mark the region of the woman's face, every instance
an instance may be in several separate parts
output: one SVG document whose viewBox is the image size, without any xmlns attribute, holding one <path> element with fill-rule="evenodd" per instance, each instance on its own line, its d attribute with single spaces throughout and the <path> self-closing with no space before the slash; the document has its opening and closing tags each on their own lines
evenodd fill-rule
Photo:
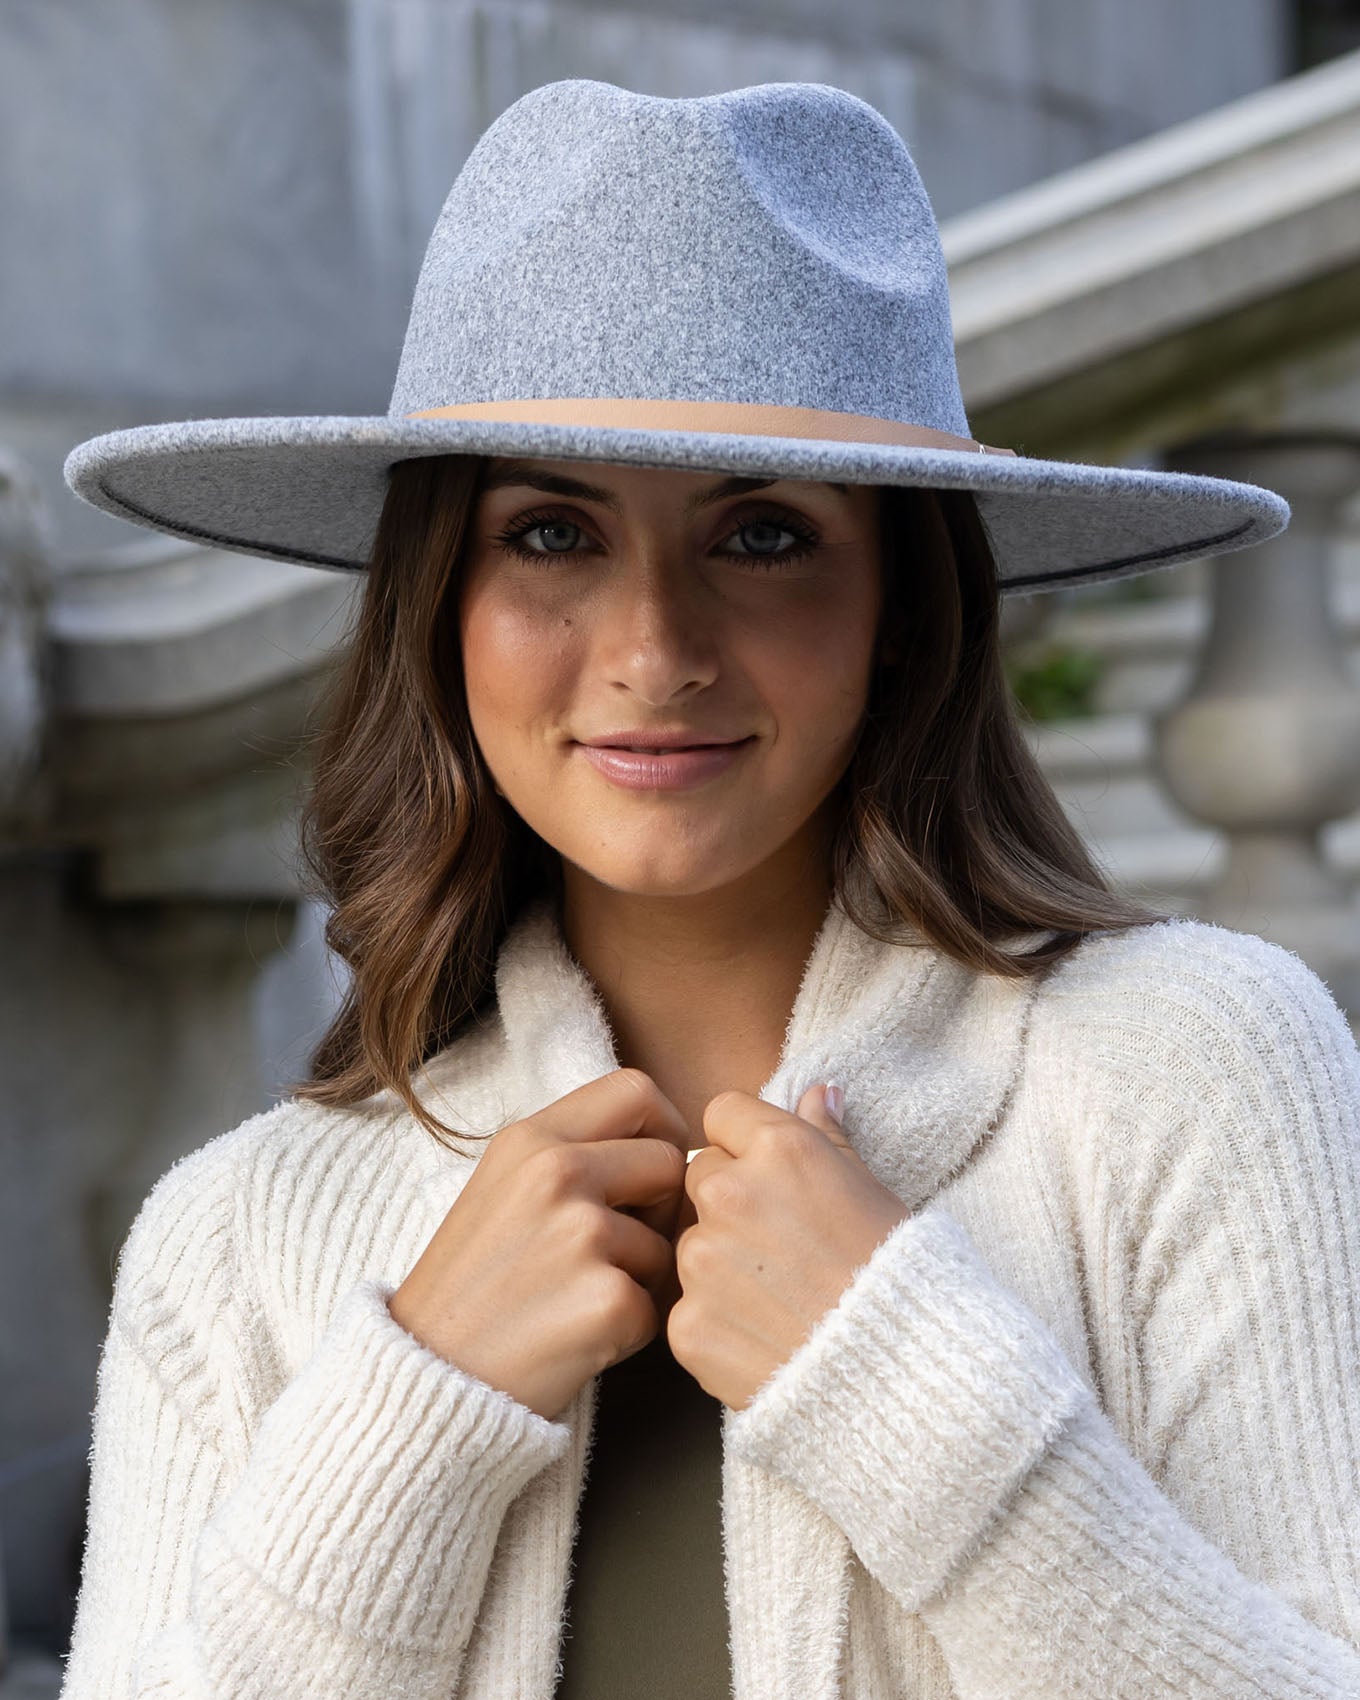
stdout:
<svg viewBox="0 0 1360 1700">
<path fill-rule="evenodd" d="M 819 826 L 817 812 L 845 769 L 857 737 L 872 674 L 881 597 L 878 487 L 755 479 L 587 462 L 492 460 L 472 515 L 460 601 L 460 633 L 470 720 L 487 766 L 511 806 L 542 839 L 603 886 L 638 894 L 680 896 L 712 891 L 758 871 L 800 867 Z M 678 733 L 689 747 L 737 741 L 734 749 L 672 759 L 585 751 L 592 741 L 645 745 Z"/>
</svg>

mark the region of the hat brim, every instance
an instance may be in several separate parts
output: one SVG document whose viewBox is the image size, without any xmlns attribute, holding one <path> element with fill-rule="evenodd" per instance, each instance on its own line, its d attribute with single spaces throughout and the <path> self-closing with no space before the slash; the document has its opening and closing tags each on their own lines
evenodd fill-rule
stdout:
<svg viewBox="0 0 1360 1700">
<path fill-rule="evenodd" d="M 457 453 L 589 461 L 813 480 L 971 490 L 991 538 L 1003 592 L 1034 591 L 1124 577 L 1190 558 L 1224 553 L 1261 543 L 1285 529 L 1291 509 L 1281 496 L 1257 485 L 1199 475 L 950 450 L 745 435 L 459 419 L 401 420 L 381 415 L 221 418 L 141 426 L 95 436 L 72 449 L 63 466 L 67 484 L 86 503 L 127 520 L 196 542 L 289 562 L 350 572 L 365 570 L 385 497 L 389 468 L 402 459 Z"/>
</svg>

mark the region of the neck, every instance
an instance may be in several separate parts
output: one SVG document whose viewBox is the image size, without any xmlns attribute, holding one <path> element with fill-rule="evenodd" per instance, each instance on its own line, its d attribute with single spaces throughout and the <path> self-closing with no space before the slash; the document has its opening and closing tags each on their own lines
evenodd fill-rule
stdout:
<svg viewBox="0 0 1360 1700">
<path fill-rule="evenodd" d="M 562 926 L 567 946 L 597 987 L 609 1019 L 619 1065 L 643 1068 L 685 1112 L 726 1086 L 757 1093 L 774 1071 L 805 966 L 830 901 L 831 879 L 823 841 L 812 856 L 805 840 L 733 884 L 704 893 L 676 897 L 634 893 L 604 886 L 570 864 L 564 865 Z"/>
</svg>

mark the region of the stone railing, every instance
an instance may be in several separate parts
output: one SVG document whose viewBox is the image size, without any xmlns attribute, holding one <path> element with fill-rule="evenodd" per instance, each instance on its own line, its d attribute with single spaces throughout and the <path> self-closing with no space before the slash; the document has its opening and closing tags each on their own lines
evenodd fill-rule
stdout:
<svg viewBox="0 0 1360 1700">
<path fill-rule="evenodd" d="M 1030 455 L 1173 467 L 1267 484 L 1292 502 L 1292 526 L 1271 544 L 1208 562 L 1210 617 L 1204 650 L 1182 700 L 1164 706 L 1152 722 L 1157 773 L 1179 811 L 1226 836 L 1226 854 L 1215 882 L 1195 893 L 1195 911 L 1224 924 L 1256 931 L 1296 950 L 1324 977 L 1353 1020 L 1360 1020 L 1360 910 L 1353 885 L 1326 860 L 1323 832 L 1360 806 L 1360 689 L 1338 641 L 1331 569 L 1343 505 L 1360 490 L 1360 54 L 1352 54 L 954 220 L 944 228 L 960 366 L 974 434 Z M 1031 637 L 1043 624 L 1037 608 L 1025 620 Z"/>
</svg>

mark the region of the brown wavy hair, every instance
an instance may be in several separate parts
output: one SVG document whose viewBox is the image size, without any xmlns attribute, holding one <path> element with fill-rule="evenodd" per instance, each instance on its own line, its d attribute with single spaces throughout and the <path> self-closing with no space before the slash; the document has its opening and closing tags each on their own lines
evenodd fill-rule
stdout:
<svg viewBox="0 0 1360 1700">
<path fill-rule="evenodd" d="M 302 848 L 317 896 L 330 907 L 325 940 L 351 971 L 347 994 L 293 1094 L 330 1106 L 348 1106 L 388 1088 L 435 1138 L 465 1137 L 434 1116 L 416 1097 L 413 1077 L 424 1063 L 494 1011 L 494 966 L 503 935 L 529 900 L 562 892 L 560 858 L 497 793 L 470 726 L 462 680 L 458 612 L 461 557 L 487 457 L 447 454 L 402 461 L 393 466 L 362 596 L 312 746 L 313 778 L 302 816 Z M 967 492 L 883 486 L 881 516 L 884 594 L 879 640 L 896 644 L 897 658 L 874 673 L 859 740 L 835 794 L 839 801 L 832 841 L 833 889 L 854 921 L 875 937 L 896 943 L 903 923 L 958 961 L 1011 978 L 1043 972 L 1088 934 L 1169 919 L 1115 891 L 1073 828 L 1021 734 L 1000 648 L 1000 607 L 994 555 L 974 498 Z M 1001 948 L 1005 935 L 1043 930 L 1055 936 L 1024 954 Z"/>
</svg>

